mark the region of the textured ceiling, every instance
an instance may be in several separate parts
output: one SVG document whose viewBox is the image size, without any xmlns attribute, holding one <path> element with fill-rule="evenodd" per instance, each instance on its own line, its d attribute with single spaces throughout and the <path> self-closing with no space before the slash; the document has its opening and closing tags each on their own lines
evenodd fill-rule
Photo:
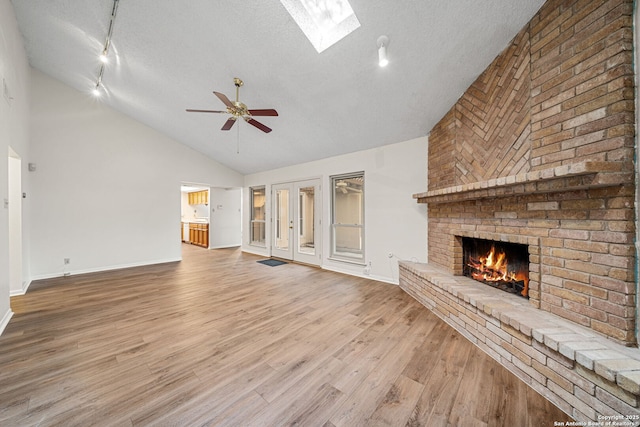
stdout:
<svg viewBox="0 0 640 427">
<path fill-rule="evenodd" d="M 242 173 L 252 173 L 399 142 L 426 135 L 466 89 L 539 9 L 543 0 L 403 0 L 350 0 L 362 27 L 319 55 L 278 0 L 232 0 L 120 0 L 112 39 L 111 61 L 106 67 L 103 83 L 108 91 L 101 101 Z M 112 0 L 12 0 L 31 65 L 89 96 L 101 67 L 97 57 L 102 49 L 108 29 Z M 186 108 L 224 110 L 223 104 L 211 93 L 215 90 L 235 99 L 234 76 L 245 80 L 239 98 L 250 108 L 276 108 L 280 116 L 258 119 L 274 130 L 267 135 L 241 121 L 228 133 L 220 130 L 227 116 L 215 114 L 187 113 Z M 388 56 L 391 63 L 385 68 L 377 67 L 377 38 L 382 34 L 389 36 Z"/>
</svg>

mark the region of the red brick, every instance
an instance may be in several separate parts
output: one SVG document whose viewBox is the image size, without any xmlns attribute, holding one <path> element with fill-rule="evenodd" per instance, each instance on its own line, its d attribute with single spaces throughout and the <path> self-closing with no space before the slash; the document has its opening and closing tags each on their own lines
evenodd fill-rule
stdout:
<svg viewBox="0 0 640 427">
<path fill-rule="evenodd" d="M 610 272 L 610 268 L 608 266 L 587 262 L 572 260 L 567 260 L 565 263 L 565 268 L 578 271 L 582 273 L 587 273 L 593 275 L 606 276 Z"/>
<path fill-rule="evenodd" d="M 591 307 L 614 315 L 620 317 L 630 319 L 634 314 L 635 308 L 623 305 L 616 304 L 606 301 L 594 298 L 591 303 Z"/>
<path fill-rule="evenodd" d="M 630 294 L 634 292 L 635 288 L 634 284 L 627 282 L 623 280 L 606 277 L 592 276 L 590 279 L 590 283 L 592 286 L 621 293 L 626 294 Z"/>
<path fill-rule="evenodd" d="M 621 342 L 629 342 L 629 340 L 633 340 L 633 332 L 629 331 L 622 330 L 607 323 L 596 320 L 591 321 L 591 327 L 596 331 L 615 339 Z"/>
<path fill-rule="evenodd" d="M 604 131 L 598 131 L 588 135 L 597 135 L 602 138 L 597 140 L 576 148 L 576 156 L 592 156 L 599 153 L 607 153 L 625 146 L 624 145 L 625 143 L 623 138 L 614 138 L 606 140 L 603 140 L 604 134 L 603 136 Z M 580 141 L 580 137 L 578 137 L 576 142 Z"/>
<path fill-rule="evenodd" d="M 591 231 L 590 236 L 591 240 L 597 242 L 617 243 L 619 244 L 632 243 L 634 238 L 633 234 L 629 233 L 620 232 L 604 231 Z"/>
<path fill-rule="evenodd" d="M 607 253 L 609 249 L 609 244 L 605 243 L 587 241 L 577 240 L 563 240 L 564 246 L 567 248 L 572 249 L 589 252 L 602 253 Z"/>
<path fill-rule="evenodd" d="M 630 257 L 618 256 L 602 254 L 594 254 L 591 260 L 593 263 L 607 266 L 623 268 L 633 268 L 634 260 Z"/>
<path fill-rule="evenodd" d="M 574 322 L 580 325 L 589 327 L 591 324 L 591 319 L 587 316 L 570 310 L 562 307 L 552 306 L 548 311 L 561 317 Z"/>
</svg>

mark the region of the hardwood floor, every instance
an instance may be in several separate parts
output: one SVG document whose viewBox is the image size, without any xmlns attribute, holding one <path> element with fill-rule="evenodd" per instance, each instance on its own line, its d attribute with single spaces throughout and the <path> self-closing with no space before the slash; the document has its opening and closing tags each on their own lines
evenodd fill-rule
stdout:
<svg viewBox="0 0 640 427">
<path fill-rule="evenodd" d="M 399 287 L 295 264 L 271 267 L 257 263 L 258 257 L 232 249 L 210 251 L 183 244 L 184 261 L 180 262 L 33 282 L 27 295 L 11 299 L 15 314 L 0 340 L 0 425 L 18 426 L 37 425 L 193 426 L 210 425 L 247 426 L 295 425 L 308 426 L 553 426 L 554 422 L 571 419 L 403 292 Z"/>
</svg>

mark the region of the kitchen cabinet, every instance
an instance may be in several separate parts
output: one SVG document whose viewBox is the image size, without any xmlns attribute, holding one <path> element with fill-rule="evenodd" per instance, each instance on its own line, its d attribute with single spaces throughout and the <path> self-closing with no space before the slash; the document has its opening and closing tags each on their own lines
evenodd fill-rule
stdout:
<svg viewBox="0 0 640 427">
<path fill-rule="evenodd" d="M 209 201 L 209 194 L 207 190 L 203 190 L 203 191 L 192 192 L 188 193 L 188 203 L 191 205 L 208 205 Z"/>
<path fill-rule="evenodd" d="M 209 244 L 209 223 L 189 223 L 189 242 L 194 245 L 202 246 L 203 247 L 208 248 Z"/>
</svg>

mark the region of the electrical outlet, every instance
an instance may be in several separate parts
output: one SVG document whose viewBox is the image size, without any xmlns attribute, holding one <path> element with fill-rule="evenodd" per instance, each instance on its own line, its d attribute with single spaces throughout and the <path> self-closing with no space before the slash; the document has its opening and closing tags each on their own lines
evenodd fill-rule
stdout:
<svg viewBox="0 0 640 427">
<path fill-rule="evenodd" d="M 371 262 L 370 260 L 368 264 L 364 269 L 364 272 L 363 270 L 364 275 L 370 275 L 371 271 Z"/>
<path fill-rule="evenodd" d="M 64 264 L 66 265 L 70 264 L 70 258 L 64 258 Z"/>
</svg>

